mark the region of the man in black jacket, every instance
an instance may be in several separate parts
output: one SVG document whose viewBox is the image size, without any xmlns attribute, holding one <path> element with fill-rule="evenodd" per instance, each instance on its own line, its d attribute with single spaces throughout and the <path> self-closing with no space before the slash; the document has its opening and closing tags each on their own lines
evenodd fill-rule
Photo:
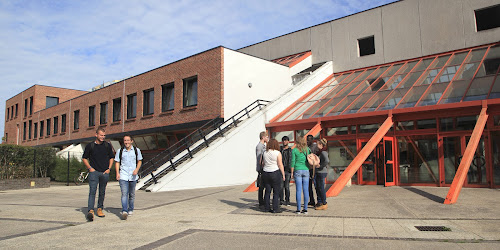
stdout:
<svg viewBox="0 0 500 250">
<path fill-rule="evenodd" d="M 290 206 L 290 187 L 289 189 L 291 173 L 291 167 L 290 169 L 292 155 L 291 153 L 291 149 L 289 146 L 289 137 L 283 135 L 282 140 L 283 145 L 281 147 L 282 160 L 284 168 L 285 176 L 285 181 L 283 182 L 282 189 L 283 190 L 280 194 L 280 197 L 281 205 L 285 204 L 286 206 Z"/>
</svg>

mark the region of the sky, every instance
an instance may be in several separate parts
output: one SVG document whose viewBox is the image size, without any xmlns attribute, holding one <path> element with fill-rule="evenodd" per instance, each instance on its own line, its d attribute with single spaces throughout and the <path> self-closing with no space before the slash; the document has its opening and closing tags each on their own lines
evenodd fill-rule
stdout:
<svg viewBox="0 0 500 250">
<path fill-rule="evenodd" d="M 82 90 L 87 90 L 102 83 L 130 77 L 221 45 L 234 50 L 302 29 L 389 3 L 396 0 L 205 0 L 94 0 L 78 1 L 56 0 L 1 0 L 0 8 L 0 135 L 4 136 L 5 101 L 35 84 Z"/>
</svg>

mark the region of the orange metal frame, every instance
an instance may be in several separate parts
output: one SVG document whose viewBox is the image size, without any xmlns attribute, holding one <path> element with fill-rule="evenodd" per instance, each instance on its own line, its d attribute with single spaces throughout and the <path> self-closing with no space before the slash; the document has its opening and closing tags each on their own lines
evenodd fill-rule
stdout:
<svg viewBox="0 0 500 250">
<path fill-rule="evenodd" d="M 352 177 L 358 170 L 367 158 L 393 125 L 392 114 L 390 114 L 381 126 L 359 153 L 352 161 L 349 165 L 335 182 L 326 193 L 327 197 L 337 196 L 345 186 Z"/>
<path fill-rule="evenodd" d="M 472 135 L 468 144 L 465 150 L 463 157 L 457 170 L 451 186 L 449 191 L 445 199 L 444 204 L 454 204 L 457 200 L 463 185 L 466 179 L 469 168 L 472 161 L 480 139 L 482 135 L 486 122 L 488 118 L 487 110 L 487 106 L 485 104 L 482 109 L 473 131 Z"/>
</svg>

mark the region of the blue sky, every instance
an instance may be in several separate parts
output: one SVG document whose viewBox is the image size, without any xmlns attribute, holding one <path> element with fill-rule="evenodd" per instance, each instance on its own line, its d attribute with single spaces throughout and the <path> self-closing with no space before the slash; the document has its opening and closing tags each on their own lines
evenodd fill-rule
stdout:
<svg viewBox="0 0 500 250">
<path fill-rule="evenodd" d="M 5 112 L 5 101 L 35 84 L 85 90 L 104 82 L 126 78 L 192 55 L 220 45 L 234 50 L 275 37 L 392 2 L 395 0 L 272 0 L 255 0 L 251 1 L 235 0 L 212 0 L 208 1 L 180 0 L 154 0 L 142 1 L 120 0 L 101 1 L 93 0 L 81 1 L 35 0 L 31 1 L 15 0 L 1 0 L 0 5 L 0 87 L 0 134 L 3 135 Z"/>
</svg>

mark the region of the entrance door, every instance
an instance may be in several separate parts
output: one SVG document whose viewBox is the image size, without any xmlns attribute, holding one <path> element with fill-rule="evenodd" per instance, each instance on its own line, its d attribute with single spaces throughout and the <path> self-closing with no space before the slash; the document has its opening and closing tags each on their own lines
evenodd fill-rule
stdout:
<svg viewBox="0 0 500 250">
<path fill-rule="evenodd" d="M 461 135 L 459 136 L 455 136 L 443 137 L 443 149 L 445 184 L 447 186 L 451 185 L 466 148 L 467 144 L 470 140 L 470 136 Z M 485 149 L 485 145 L 484 138 L 481 138 L 478 145 L 467 175 L 467 180 L 464 184 L 465 187 L 478 186 L 486 186 L 487 184 Z"/>
<path fill-rule="evenodd" d="M 359 171 L 360 180 L 359 180 L 361 184 L 370 185 L 377 185 L 394 186 L 395 184 L 394 170 L 395 166 L 394 161 L 394 141 L 392 137 L 385 137 L 375 148 L 365 161 Z M 360 149 L 366 145 L 369 139 L 359 139 L 359 145 Z"/>
</svg>

